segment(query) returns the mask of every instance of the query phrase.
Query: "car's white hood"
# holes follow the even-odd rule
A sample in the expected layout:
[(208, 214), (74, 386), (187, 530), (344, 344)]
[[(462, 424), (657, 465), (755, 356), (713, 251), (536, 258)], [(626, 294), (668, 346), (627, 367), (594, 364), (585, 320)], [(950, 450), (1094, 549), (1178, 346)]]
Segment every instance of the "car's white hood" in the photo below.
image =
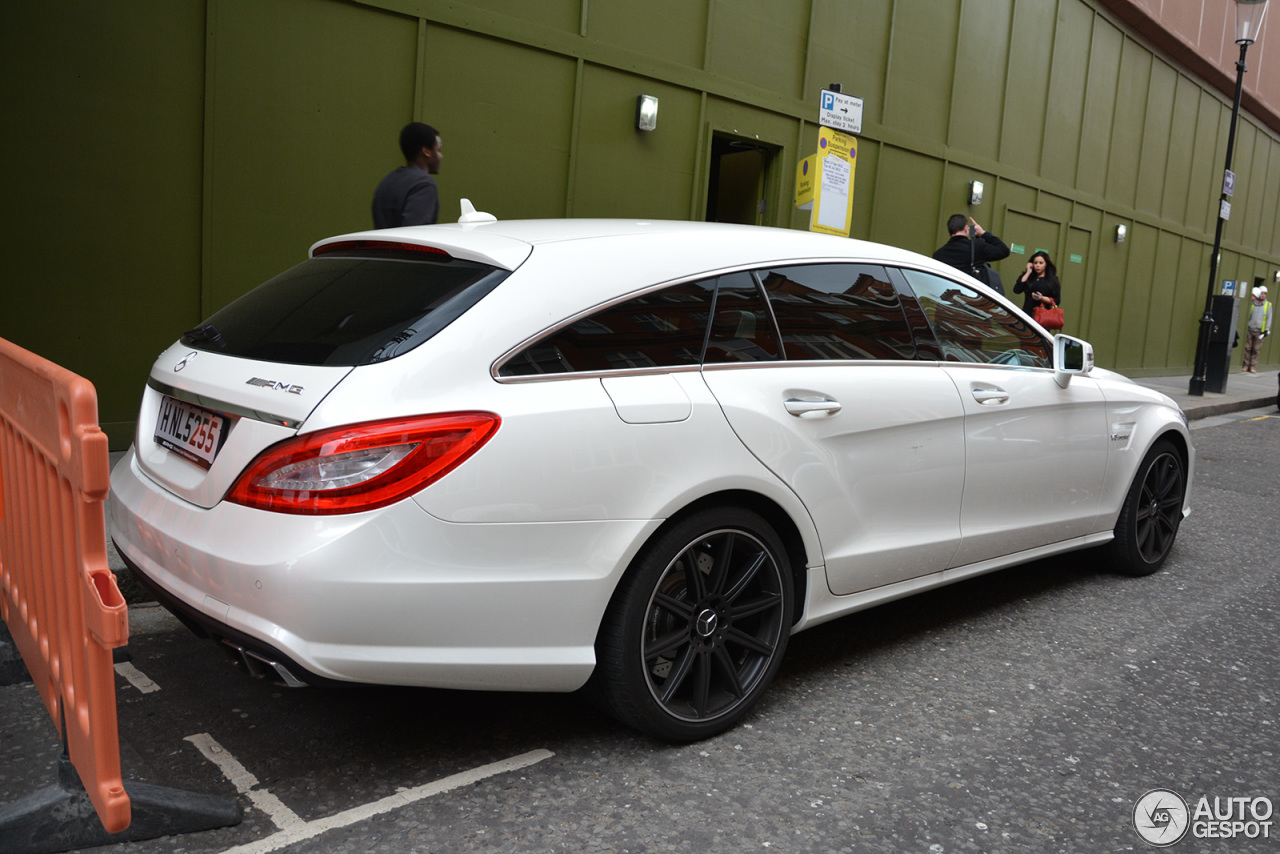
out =
[[(245, 466), (265, 448), (296, 433), (299, 425), (352, 369), (348, 367), (301, 366), (236, 358), (186, 347), (179, 341), (162, 353), (153, 366), (144, 394), (135, 441), (138, 465), (148, 478), (167, 490), (199, 506), (212, 507), (223, 497)], [(160, 445), (155, 438), (162, 399), (167, 395), (225, 416), (224, 439), (209, 470)]]

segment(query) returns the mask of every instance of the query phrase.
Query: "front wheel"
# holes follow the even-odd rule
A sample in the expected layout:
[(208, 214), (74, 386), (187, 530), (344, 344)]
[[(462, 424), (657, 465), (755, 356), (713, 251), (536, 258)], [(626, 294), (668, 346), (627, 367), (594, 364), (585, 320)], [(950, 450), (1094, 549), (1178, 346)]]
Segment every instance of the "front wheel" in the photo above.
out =
[(664, 739), (684, 742), (706, 738), (728, 729), (747, 713), (776, 673), (788, 642), (794, 596), (788, 557), (775, 531), (762, 517), (745, 509), (723, 508), (700, 512), (660, 534), (639, 555), (619, 587), (605, 617), (597, 644), (597, 665), (592, 687), (607, 711), (625, 723)]
[(1107, 556), (1113, 569), (1123, 574), (1134, 576), (1150, 575), (1161, 567), (1171, 551), (1181, 519), (1186, 486), (1185, 465), (1176, 448), (1166, 440), (1160, 440), (1148, 452), (1134, 478), (1117, 523), (1112, 541), (1107, 547)]

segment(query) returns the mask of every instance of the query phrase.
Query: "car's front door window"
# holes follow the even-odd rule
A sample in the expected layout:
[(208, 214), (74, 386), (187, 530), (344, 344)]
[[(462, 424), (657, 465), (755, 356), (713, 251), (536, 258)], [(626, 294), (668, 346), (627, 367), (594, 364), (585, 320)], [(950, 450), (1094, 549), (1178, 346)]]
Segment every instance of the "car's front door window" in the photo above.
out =
[(1025, 321), (992, 297), (972, 287), (926, 272), (904, 269), (903, 273), (934, 333), (945, 361), (1007, 364), (1016, 366), (1049, 368), (1053, 365), (1050, 343)]

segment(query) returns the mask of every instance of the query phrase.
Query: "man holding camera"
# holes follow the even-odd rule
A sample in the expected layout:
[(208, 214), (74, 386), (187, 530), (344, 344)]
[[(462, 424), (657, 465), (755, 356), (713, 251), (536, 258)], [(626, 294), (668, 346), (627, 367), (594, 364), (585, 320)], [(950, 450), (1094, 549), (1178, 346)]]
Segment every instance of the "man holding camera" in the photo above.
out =
[(996, 272), (987, 267), (987, 263), (1007, 258), (1010, 254), (1010, 248), (996, 236), (986, 231), (971, 218), (958, 213), (948, 218), (947, 227), (950, 238), (947, 243), (933, 253), (933, 258), (965, 272), (1004, 295), (1004, 288), (998, 277), (992, 278), (990, 274)]

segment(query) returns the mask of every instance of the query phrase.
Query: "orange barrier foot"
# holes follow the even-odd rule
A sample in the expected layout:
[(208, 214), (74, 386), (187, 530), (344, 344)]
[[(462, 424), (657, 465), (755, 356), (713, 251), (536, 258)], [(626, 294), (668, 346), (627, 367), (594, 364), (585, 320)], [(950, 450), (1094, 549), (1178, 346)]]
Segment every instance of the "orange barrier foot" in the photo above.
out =
[(0, 850), (8, 854), (47, 854), (208, 830), (240, 824), (243, 812), (237, 801), (129, 781), (124, 785), (131, 804), (132, 819), (128, 829), (118, 833), (108, 833), (98, 819), (95, 808), (66, 752), (59, 758), (58, 783), (14, 803), (0, 807)]

